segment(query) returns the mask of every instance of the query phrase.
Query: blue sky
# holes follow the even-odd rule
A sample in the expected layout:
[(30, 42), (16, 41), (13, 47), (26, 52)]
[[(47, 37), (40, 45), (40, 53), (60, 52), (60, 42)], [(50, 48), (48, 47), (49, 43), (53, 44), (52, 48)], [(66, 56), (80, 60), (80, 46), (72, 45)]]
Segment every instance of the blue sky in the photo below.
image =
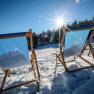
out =
[(54, 28), (53, 21), (56, 18), (62, 17), (63, 19), (66, 23), (70, 23), (74, 21), (76, 18), (79, 21), (87, 19), (92, 19), (92, 18), (94, 15), (94, 0), (0, 0), (0, 33), (20, 32), (22, 32), (26, 31), (30, 28), (32, 28), (33, 32), (37, 32), (38, 33), (44, 31), (42, 30), (46, 31), (48, 29), (52, 29)]

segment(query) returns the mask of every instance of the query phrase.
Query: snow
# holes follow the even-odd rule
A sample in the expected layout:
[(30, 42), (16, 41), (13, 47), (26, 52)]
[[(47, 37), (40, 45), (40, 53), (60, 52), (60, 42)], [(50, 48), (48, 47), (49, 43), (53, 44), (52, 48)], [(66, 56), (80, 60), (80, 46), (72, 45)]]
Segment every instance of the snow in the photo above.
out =
[[(55, 55), (57, 48), (58, 50), (58, 45), (56, 44), (52, 44), (54, 45), (50, 45), (39, 47), (41, 48), (36, 49), (36, 53), (39, 67), (41, 77), (40, 86), (41, 87), (40, 91), (35, 94), (94, 94), (94, 73), (92, 69), (88, 69), (79, 71), (74, 73), (69, 73), (65, 72), (64, 68), (60, 63), (57, 67), (56, 64), (56, 59)], [(8, 79), (6, 83), (6, 87), (8, 84), (12, 84), (13, 85), (15, 80), (17, 81), (14, 83), (19, 83), (28, 80), (33, 79), (33, 72), (31, 72), (31, 68), (30, 65), (26, 65), (19, 68), (15, 68), (12, 72), (12, 73)], [(14, 90), (5, 92), (4, 94), (28, 94), (33, 91), (35, 90), (31, 88), (34, 87), (31, 85), (27, 86), (29, 85), (23, 87), (15, 89)], [(0, 73), (0, 83), (3, 75), (3, 73), (1, 70)], [(73, 66), (78, 67), (74, 62), (74, 65), (71, 65), (70, 68), (75, 67)], [(88, 60), (92, 61), (92, 58), (93, 57), (89, 56)], [(87, 51), (84, 53), (84, 57), (86, 57)], [(79, 62), (84, 62), (79, 59), (78, 57), (78, 59)]]
[(79, 55), (81, 51), (81, 47), (80, 49), (77, 45), (74, 45), (69, 48), (64, 50), (64, 56), (67, 57), (72, 56)]

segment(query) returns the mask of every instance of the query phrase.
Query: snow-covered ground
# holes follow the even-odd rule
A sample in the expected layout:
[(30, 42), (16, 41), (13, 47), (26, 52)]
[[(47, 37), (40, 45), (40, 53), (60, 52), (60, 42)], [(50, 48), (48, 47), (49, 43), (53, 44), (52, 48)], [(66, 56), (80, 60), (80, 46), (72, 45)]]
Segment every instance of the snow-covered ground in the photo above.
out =
[[(37, 49), (36, 50), (37, 59), (39, 67), (41, 78), (40, 87), (41, 87), (40, 91), (35, 94), (94, 94), (94, 75), (93, 70), (89, 69), (88, 70), (84, 70), (73, 73), (66, 73), (63, 66), (61, 65), (56, 66), (56, 59), (55, 55), (57, 48), (58, 50), (58, 45), (56, 44), (52, 44), (54, 45), (49, 45), (43, 46)], [(23, 66), (22, 68), (14, 69), (12, 73), (8, 79), (6, 83), (7, 84), (11, 84), (10, 82), (12, 81), (12, 85), (13, 83), (14, 85), (14, 80), (16, 80), (16, 83), (19, 83), (23, 81), (32, 79), (33, 77), (30, 75), (32, 74), (31, 70), (30, 65), (26, 65), (28, 66)], [(28, 94), (33, 91), (34, 91), (34, 88), (33, 90), (31, 85), (27, 86), (29, 85), (23, 87), (15, 89), (14, 90), (5, 92), (4, 94)], [(1, 71), (0, 71), (0, 82), (2, 79), (3, 72)], [(92, 62), (93, 62), (90, 55), (89, 58), (86, 59), (90, 60)], [(84, 62), (79, 59), (78, 58), (79, 63), (82, 62)], [(87, 52), (83, 54), (86, 57)]]

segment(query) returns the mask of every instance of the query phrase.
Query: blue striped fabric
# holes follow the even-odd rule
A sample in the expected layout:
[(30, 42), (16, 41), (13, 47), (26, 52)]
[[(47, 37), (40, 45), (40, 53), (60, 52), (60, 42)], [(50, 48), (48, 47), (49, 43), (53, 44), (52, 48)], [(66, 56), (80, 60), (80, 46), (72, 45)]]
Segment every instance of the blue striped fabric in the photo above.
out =
[(28, 32), (22, 32), (18, 33), (10, 33), (4, 34), (0, 34), (0, 37), (6, 37), (9, 36), (7, 37), (16, 36), (21, 36), (26, 34)]

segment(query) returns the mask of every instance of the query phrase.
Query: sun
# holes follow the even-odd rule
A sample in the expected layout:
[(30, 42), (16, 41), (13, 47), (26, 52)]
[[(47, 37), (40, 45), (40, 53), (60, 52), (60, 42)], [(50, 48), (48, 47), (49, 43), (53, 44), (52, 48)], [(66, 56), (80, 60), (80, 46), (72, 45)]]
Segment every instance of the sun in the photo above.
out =
[(59, 27), (63, 26), (64, 24), (64, 20), (61, 18), (56, 18), (55, 21), (56, 26)]

